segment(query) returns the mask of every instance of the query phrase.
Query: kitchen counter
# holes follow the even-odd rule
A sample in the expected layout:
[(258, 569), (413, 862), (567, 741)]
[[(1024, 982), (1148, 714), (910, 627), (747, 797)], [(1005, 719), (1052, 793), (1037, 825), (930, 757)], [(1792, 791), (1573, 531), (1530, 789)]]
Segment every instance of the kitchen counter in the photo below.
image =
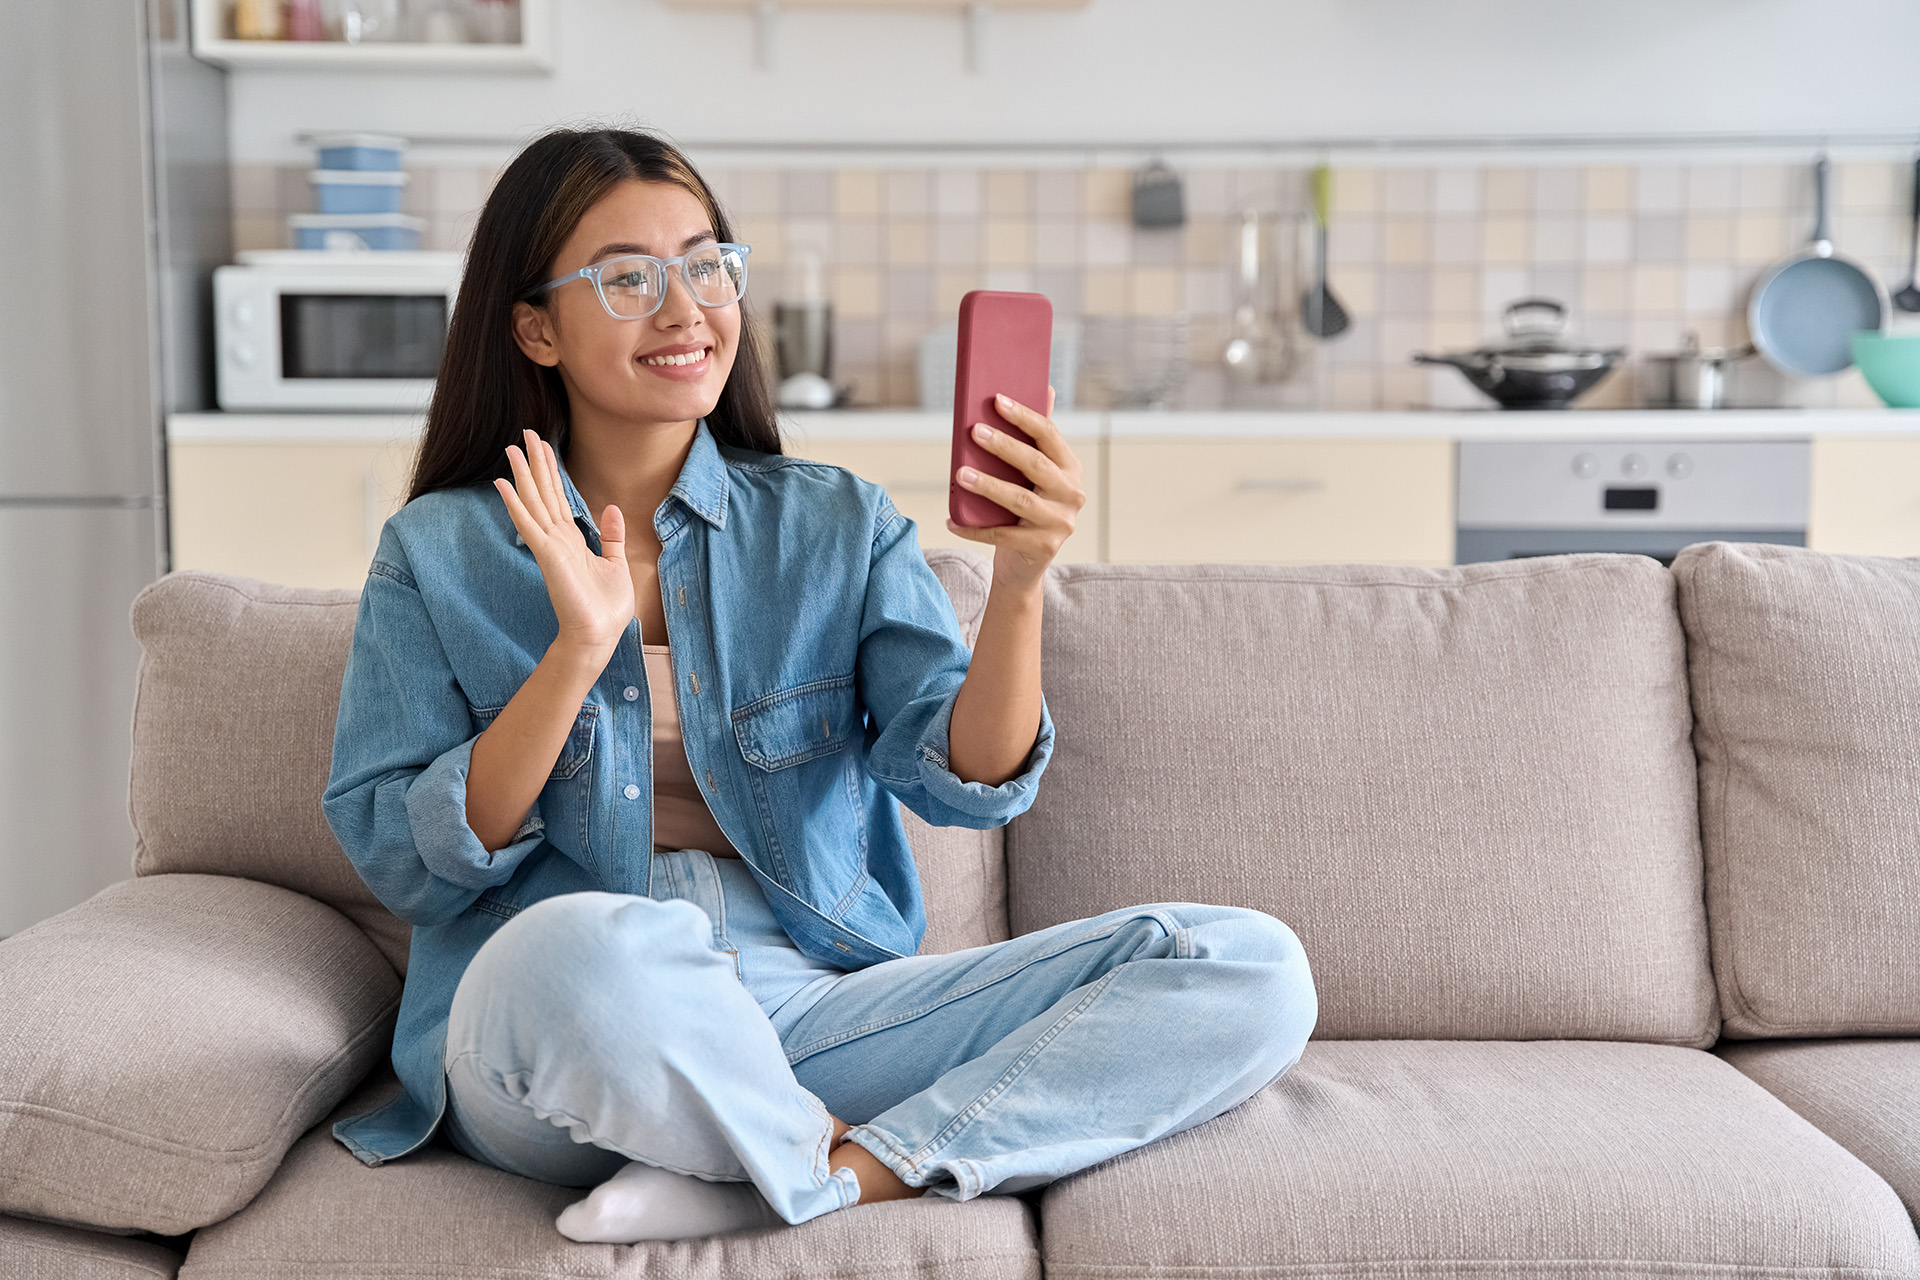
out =
[[(1920, 410), (1782, 410), (1652, 411), (1648, 410), (1324, 412), (1225, 411), (1211, 412), (1067, 411), (1055, 419), (1070, 436), (1078, 438), (1196, 437), (1223, 438), (1530, 440), (1639, 439), (1690, 440), (1920, 435)], [(168, 416), (168, 439), (175, 443), (306, 441), (388, 442), (415, 439), (424, 420), (420, 414), (257, 414), (189, 413)], [(782, 413), (782, 428), (799, 439), (924, 441), (946, 439), (952, 422), (948, 413), (901, 410), (832, 410)]]

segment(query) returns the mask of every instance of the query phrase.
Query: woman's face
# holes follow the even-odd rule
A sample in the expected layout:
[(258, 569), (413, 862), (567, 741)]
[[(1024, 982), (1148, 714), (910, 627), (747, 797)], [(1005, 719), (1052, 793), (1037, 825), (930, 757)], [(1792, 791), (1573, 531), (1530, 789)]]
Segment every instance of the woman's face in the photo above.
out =
[[(683, 422), (700, 418), (713, 410), (733, 365), (742, 322), (739, 302), (716, 308), (701, 307), (690, 294), (676, 264), (669, 272), (665, 300), (653, 315), (639, 319), (613, 318), (602, 306), (591, 281), (577, 279), (548, 292), (544, 308), (518, 302), (514, 308), (513, 332), (522, 350), (537, 363), (559, 369), (578, 419), (583, 406), (613, 419), (637, 422)], [(587, 212), (559, 252), (549, 278), (562, 277), (578, 269), (621, 254), (642, 253), (667, 260), (716, 240), (714, 224), (695, 195), (678, 184), (627, 180), (616, 186)], [(690, 358), (686, 363), (668, 362), (667, 357)]]

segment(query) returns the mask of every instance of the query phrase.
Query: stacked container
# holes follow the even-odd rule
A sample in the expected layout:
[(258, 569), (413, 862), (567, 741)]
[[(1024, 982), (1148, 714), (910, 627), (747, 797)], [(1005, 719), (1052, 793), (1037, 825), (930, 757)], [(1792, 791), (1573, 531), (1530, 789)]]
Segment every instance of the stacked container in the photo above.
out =
[(360, 133), (324, 134), (315, 139), (318, 167), (310, 173), (319, 212), (289, 217), (290, 234), (296, 248), (319, 250), (417, 250), (426, 220), (400, 213), (404, 189), (410, 177), (401, 169), (406, 140), (395, 136)]

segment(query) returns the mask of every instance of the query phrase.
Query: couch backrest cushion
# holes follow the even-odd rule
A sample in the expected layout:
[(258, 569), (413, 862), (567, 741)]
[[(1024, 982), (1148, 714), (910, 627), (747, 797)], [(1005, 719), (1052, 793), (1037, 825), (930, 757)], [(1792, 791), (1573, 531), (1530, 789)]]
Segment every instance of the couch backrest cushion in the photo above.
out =
[(1920, 1031), (1920, 560), (1843, 556), (1777, 546), (1712, 542), (1685, 550), (1673, 565), (1689, 644), (1713, 953), (1728, 1035), (1736, 1038), (1913, 1034)]
[(1056, 750), (1033, 807), (1008, 828), (1009, 905), (1016, 934), (1134, 904), (1183, 901), (1252, 906), (1286, 921), (1302, 939), (1316, 976), (1322, 1038), (1618, 1038), (1705, 1046), (1719, 1028), (1707, 955), (1684, 652), (1670, 573), (1648, 557), (1580, 555), (1446, 569), (1064, 566), (1050, 572), (1045, 619), (1044, 686), (1057, 729)]
[[(143, 647), (133, 731), (131, 806), (136, 835), (135, 873), (192, 872), (247, 877), (310, 895), (339, 909), (368, 933), (395, 967), (404, 972), (411, 929), (375, 898), (339, 847), (321, 812), (340, 688), (357, 609), (357, 592), (292, 588), (215, 574), (181, 571), (143, 590), (133, 606), (133, 628)], [(909, 830), (927, 898), (927, 953), (983, 944), (1007, 937), (1002, 833), (933, 829), (908, 815)], [(983, 558), (958, 551), (933, 551), (928, 558), (955, 600), (964, 633), (972, 639), (985, 601), (987, 574)]]

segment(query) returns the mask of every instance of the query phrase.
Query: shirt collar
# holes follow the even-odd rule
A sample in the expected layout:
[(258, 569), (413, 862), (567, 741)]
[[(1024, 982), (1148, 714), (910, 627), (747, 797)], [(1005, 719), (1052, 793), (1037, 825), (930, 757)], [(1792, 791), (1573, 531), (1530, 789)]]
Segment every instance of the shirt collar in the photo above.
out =
[[(698, 423), (692, 445), (678, 477), (668, 496), (668, 503), (676, 498), (716, 528), (725, 529), (728, 489), (726, 465), (703, 417)], [(597, 525), (563, 463), (555, 453), (565, 498), (576, 521), (584, 521), (596, 540), (600, 537)], [(660, 531), (667, 506), (665, 502), (655, 516), (656, 532)], [(513, 538), (517, 546), (526, 546), (516, 527)]]

